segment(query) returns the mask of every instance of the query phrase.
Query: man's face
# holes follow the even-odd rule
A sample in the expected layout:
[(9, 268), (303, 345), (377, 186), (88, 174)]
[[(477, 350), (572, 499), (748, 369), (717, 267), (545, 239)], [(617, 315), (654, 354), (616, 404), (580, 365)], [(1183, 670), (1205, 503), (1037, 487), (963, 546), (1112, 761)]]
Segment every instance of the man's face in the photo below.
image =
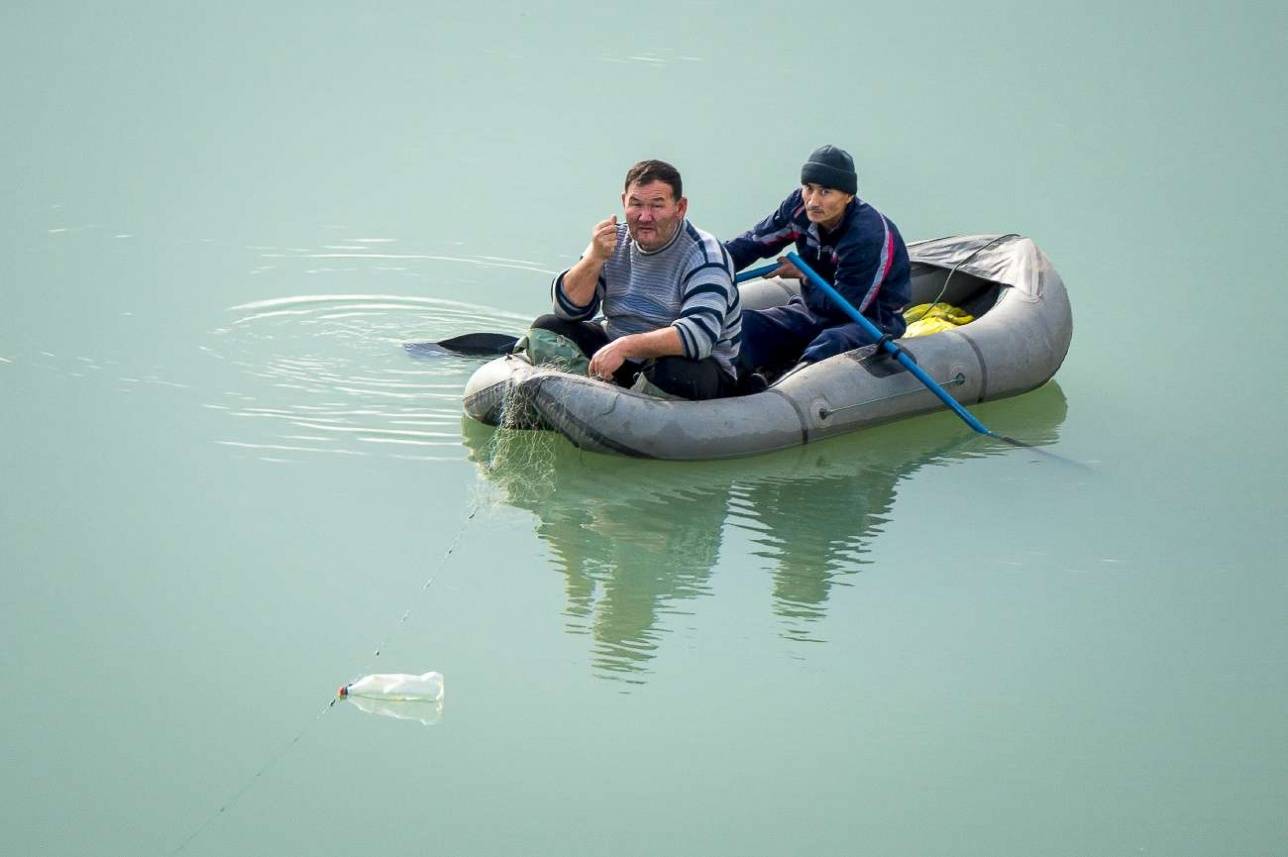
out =
[(839, 224), (846, 207), (855, 196), (833, 188), (829, 188), (813, 183), (806, 183), (801, 186), (807, 219), (825, 228), (831, 228)]
[(687, 199), (683, 197), (676, 201), (671, 185), (659, 180), (655, 180), (646, 184), (632, 183), (623, 194), (622, 199), (630, 235), (642, 249), (649, 251), (659, 249), (669, 242), (684, 219), (687, 209)]

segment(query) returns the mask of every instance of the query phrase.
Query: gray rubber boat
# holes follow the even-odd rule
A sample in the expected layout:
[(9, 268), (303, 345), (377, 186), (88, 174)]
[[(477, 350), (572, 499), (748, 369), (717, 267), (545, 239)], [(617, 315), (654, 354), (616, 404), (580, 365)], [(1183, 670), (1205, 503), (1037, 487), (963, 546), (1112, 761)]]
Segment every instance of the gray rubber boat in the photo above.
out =
[[(586, 377), (535, 367), (516, 357), (503, 356), (479, 368), (466, 385), (463, 407), (469, 416), (486, 424), (557, 430), (580, 448), (646, 458), (711, 459), (750, 455), (797, 445), (945, 407), (931, 392), (884, 351), (872, 345), (792, 370), (763, 393), (701, 402), (659, 399)], [(912, 269), (912, 304), (940, 302), (966, 309), (976, 320), (954, 329), (899, 342), (921, 367), (964, 405), (1016, 395), (1039, 387), (1053, 376), (1067, 354), (1072, 332), (1071, 310), (1062, 280), (1035, 242), (1017, 235), (972, 235), (922, 241), (908, 245)], [(746, 309), (783, 304), (794, 294), (795, 282), (772, 279), (745, 283), (740, 290)]]

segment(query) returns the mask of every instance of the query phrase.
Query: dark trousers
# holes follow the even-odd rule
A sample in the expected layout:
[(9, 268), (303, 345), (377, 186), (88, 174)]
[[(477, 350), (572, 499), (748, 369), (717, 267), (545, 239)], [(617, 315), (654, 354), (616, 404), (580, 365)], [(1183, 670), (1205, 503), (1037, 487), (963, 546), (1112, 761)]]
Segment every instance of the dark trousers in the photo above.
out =
[(815, 362), (874, 342), (873, 338), (856, 322), (842, 322), (817, 316), (801, 301), (794, 300), (785, 305), (762, 310), (745, 310), (742, 314), (742, 336), (738, 364), (739, 374), (745, 376), (753, 372), (760, 372), (772, 379), (799, 362)]
[[(614, 382), (620, 386), (629, 387), (634, 383), (637, 375), (641, 373), (655, 386), (669, 394), (693, 401), (726, 397), (735, 394), (736, 383), (720, 366), (716, 360), (710, 357), (695, 361), (681, 356), (668, 356), (646, 361), (641, 365), (627, 360), (614, 374)], [(536, 319), (531, 326), (551, 331), (573, 341), (588, 358), (610, 341), (601, 324), (569, 321), (549, 313)]]

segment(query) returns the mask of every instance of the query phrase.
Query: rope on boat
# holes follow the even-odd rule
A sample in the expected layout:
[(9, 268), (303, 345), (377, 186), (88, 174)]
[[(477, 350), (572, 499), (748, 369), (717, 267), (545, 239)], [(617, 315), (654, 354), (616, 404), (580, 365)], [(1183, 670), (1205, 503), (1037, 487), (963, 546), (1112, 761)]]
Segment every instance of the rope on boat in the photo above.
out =
[(929, 315), (930, 311), (940, 302), (947, 290), (950, 280), (957, 270), (971, 260), (982, 251), (1009, 238), (1019, 238), (1024, 237), (1016, 233), (1007, 233), (991, 240), (977, 248), (956, 264), (949, 272), (940, 291), (934, 300), (930, 304), (923, 316)]
[[(820, 419), (826, 419), (838, 413), (857, 408), (913, 394), (930, 392), (923, 386), (918, 386), (910, 389), (871, 399), (849, 405), (831, 409), (820, 406), (818, 413)], [(964, 384), (966, 380), (964, 374), (959, 372), (952, 379), (937, 382), (943, 387), (958, 386)]]

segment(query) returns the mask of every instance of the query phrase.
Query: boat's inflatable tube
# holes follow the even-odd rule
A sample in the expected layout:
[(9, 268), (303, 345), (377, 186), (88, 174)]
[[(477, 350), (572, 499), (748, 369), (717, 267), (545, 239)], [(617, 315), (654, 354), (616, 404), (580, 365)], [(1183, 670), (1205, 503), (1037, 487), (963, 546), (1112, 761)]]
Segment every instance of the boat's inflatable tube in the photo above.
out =
[[(465, 386), (465, 413), (487, 424), (554, 429), (582, 448), (641, 457), (672, 459), (703, 459), (735, 457), (779, 449), (944, 407), (935, 396), (885, 352), (870, 345), (793, 371), (763, 392), (747, 396), (698, 402), (659, 399), (630, 391), (602, 381), (532, 366), (517, 357), (500, 357), (477, 370)], [(1018, 236), (983, 235), (939, 239), (910, 244), (913, 304), (940, 301), (967, 309), (977, 320), (955, 329), (899, 342), (907, 353), (960, 402), (966, 405), (1023, 393), (1044, 383), (1053, 376), (1067, 353), (1072, 331), (1071, 311), (1063, 283), (1045, 255), (1031, 240)], [(752, 308), (784, 303), (794, 292), (784, 281), (768, 280), (742, 286), (743, 306)]]

